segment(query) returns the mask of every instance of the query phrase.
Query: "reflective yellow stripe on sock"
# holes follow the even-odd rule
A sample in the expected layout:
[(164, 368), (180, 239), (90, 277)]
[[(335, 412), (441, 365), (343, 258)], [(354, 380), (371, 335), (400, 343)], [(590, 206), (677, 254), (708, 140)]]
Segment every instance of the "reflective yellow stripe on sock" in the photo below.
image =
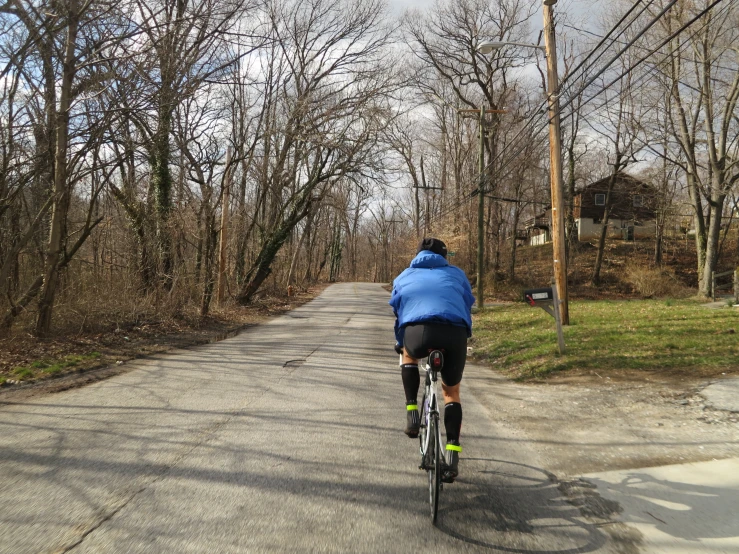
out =
[(462, 451), (462, 447), (458, 445), (448, 444), (446, 446), (446, 450), (455, 451), (461, 453)]
[(418, 407), (419, 406), (410, 404), (406, 406), (407, 410), (407, 411), (418, 410)]

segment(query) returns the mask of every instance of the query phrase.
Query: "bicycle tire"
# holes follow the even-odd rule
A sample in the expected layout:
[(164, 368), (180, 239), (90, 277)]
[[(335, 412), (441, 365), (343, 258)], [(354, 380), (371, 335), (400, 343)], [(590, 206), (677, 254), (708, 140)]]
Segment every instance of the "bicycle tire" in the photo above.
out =
[(425, 450), (426, 438), (428, 434), (428, 427), (427, 423), (429, 407), (427, 404), (427, 400), (430, 395), (430, 381), (427, 373), (424, 385), (424, 389), (422, 401), (420, 408), (420, 423), (419, 436), (421, 460), (421, 469), (427, 470), (431, 460), (427, 456), (427, 451)]
[(439, 440), (439, 421), (438, 414), (433, 414), (429, 421), (429, 426), (428, 433), (430, 433), (429, 448), (430, 452), (428, 452), (430, 461), (428, 472), (430, 511), (432, 522), (436, 523), (438, 515), (439, 498), (441, 486), (441, 446)]
[(424, 448), (427, 431), (426, 421), (427, 415), (425, 408), (426, 396), (424, 392), (423, 400), (420, 406), (420, 419), (419, 436), (418, 434), (419, 442), (419, 448), (421, 456), (421, 462), (420, 469), (426, 469), (426, 453)]

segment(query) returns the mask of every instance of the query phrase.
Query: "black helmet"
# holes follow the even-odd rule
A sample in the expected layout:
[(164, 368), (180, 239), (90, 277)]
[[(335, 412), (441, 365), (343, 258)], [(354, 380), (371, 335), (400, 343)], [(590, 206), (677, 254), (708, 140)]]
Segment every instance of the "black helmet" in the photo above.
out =
[(444, 242), (438, 239), (434, 238), (423, 238), (420, 242), (418, 248), (418, 253), (424, 250), (427, 250), (440, 255), (446, 258), (447, 256), (447, 248)]

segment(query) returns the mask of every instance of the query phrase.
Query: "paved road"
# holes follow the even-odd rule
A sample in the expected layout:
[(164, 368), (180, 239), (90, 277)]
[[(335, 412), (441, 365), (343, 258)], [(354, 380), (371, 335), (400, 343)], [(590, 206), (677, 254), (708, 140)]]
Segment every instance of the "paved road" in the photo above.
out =
[(0, 552), (16, 554), (46, 552), (103, 553), (390, 552), (504, 552), (533, 553), (636, 552), (631, 544), (613, 546), (602, 528), (586, 522), (564, 498), (521, 437), (496, 426), (493, 406), (484, 406), (474, 397), (475, 385), (486, 378), (482, 369), (469, 366), (465, 376), (462, 478), (443, 492), (439, 528), (430, 526), (424, 474), (417, 470), (417, 446), (400, 432), (405, 415), (397, 359), (392, 350), (392, 316), (384, 289), (373, 284), (338, 284), (298, 310), (219, 343), (136, 362), (133, 371), (87, 387), (0, 407)]
[(739, 378), (729, 378), (720, 380), (708, 386), (701, 391), (701, 395), (707, 400), (707, 404), (715, 409), (719, 409), (734, 412), (739, 412)]

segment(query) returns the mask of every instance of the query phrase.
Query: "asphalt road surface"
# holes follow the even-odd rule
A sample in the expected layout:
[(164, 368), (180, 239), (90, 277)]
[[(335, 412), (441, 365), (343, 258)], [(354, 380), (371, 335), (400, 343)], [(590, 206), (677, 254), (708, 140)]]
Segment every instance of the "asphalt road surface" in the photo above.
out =
[(475, 385), (485, 378), (485, 369), (468, 366), (463, 383), (464, 420), (459, 481), (443, 489), (438, 528), (430, 524), (425, 473), (418, 470), (418, 445), (402, 433), (405, 416), (403, 392), (393, 344), (393, 319), (386, 292), (379, 285), (350, 283), (331, 286), (316, 300), (286, 315), (221, 342), (135, 362), (131, 371), (83, 388), (0, 406), (0, 552), (12, 554), (50, 552), (97, 553), (390, 552), (490, 552), (540, 553), (637, 552), (633, 545), (611, 540), (603, 528), (586, 520), (565, 499), (523, 438), (495, 424), (495, 406), (483, 406), (475, 397)]

